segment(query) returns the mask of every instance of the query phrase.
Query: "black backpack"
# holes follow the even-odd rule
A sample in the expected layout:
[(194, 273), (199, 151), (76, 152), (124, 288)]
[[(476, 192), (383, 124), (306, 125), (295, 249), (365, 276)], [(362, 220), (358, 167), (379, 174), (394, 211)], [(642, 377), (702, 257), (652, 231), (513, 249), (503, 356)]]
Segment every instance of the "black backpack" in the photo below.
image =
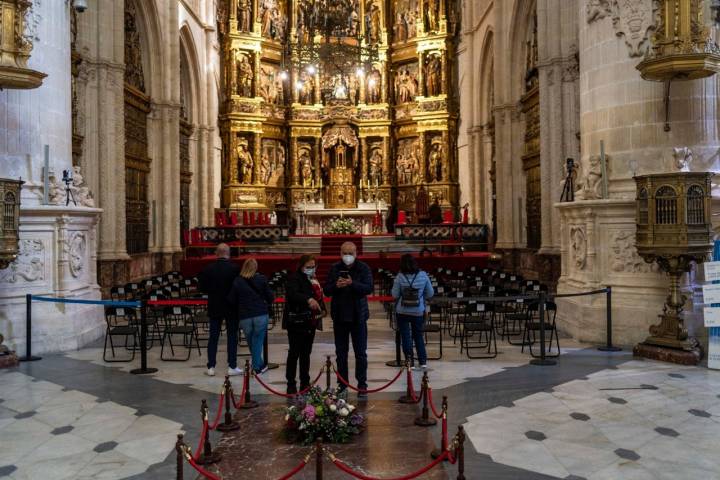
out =
[[(410, 281), (409, 280), (409, 285), (402, 288), (400, 300), (401, 306), (408, 308), (416, 308), (420, 306), (420, 294), (419, 289), (413, 287), (413, 284), (418, 274), (416, 273)], [(404, 273), (403, 275), (407, 281), (407, 277)]]

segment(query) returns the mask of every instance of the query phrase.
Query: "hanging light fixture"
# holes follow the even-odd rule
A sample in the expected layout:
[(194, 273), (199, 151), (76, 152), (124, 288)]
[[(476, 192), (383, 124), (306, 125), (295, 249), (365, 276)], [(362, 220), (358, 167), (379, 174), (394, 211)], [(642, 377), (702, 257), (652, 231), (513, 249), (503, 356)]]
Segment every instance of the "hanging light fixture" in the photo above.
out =
[(321, 0), (317, 1), (301, 0), (298, 6), (298, 13), (296, 35), (288, 44), (283, 62), (297, 72), (305, 71), (309, 75), (321, 74), (327, 81), (323, 83), (322, 92), (326, 99), (347, 100), (348, 80), (351, 75), (362, 76), (374, 66), (379, 60), (378, 46), (362, 36), (359, 14), (356, 9), (356, 2), (349, 2), (345, 0)]

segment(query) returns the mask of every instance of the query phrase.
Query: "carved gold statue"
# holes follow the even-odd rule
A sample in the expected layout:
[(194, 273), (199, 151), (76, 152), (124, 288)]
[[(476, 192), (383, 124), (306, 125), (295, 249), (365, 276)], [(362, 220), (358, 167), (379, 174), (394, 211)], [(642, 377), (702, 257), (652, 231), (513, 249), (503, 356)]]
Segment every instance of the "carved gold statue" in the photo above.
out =
[(253, 159), (251, 154), (248, 150), (248, 144), (247, 140), (241, 140), (237, 147), (237, 153), (236, 151), (238, 169), (241, 173), (241, 183), (248, 184), (252, 183)]

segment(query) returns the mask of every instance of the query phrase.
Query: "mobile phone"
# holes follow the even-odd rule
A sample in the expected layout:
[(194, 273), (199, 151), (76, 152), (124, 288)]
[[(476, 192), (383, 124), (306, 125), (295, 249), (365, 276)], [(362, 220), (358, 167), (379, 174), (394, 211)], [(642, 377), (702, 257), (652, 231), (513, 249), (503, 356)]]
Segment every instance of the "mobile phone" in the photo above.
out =
[(342, 278), (350, 278), (350, 274), (348, 270), (342, 270), (339, 272), (339, 276)]

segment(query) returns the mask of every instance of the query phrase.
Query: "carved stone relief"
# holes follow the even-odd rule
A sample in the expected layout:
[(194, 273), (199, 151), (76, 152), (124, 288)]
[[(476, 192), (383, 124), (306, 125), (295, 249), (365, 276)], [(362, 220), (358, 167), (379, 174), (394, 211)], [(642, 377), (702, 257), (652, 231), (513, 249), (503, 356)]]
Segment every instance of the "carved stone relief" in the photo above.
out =
[(11, 263), (9, 267), (0, 271), (0, 283), (8, 283), (13, 284), (22, 281), (28, 283), (44, 280), (45, 260), (45, 248), (44, 244), (41, 240), (21, 239), (19, 242), (19, 250), (17, 258)]
[(71, 194), (71, 198), (70, 203), (74, 199), (78, 206), (94, 208), (95, 204), (93, 196), (81, 173), (81, 166), (74, 166), (73, 171), (72, 182), (66, 187), (56, 173), (51, 171), (49, 174), (49, 185), (48, 200), (50, 204), (57, 205), (65, 205), (67, 202), (67, 191), (69, 187)]
[(655, 27), (653, 23), (653, 8), (651, 0), (590, 0), (586, 6), (587, 20), (589, 24), (602, 19), (610, 15), (617, 35), (624, 37), (631, 57), (639, 57), (644, 55), (649, 45), (650, 36)]
[(82, 273), (85, 267), (85, 258), (87, 247), (87, 243), (86, 234), (83, 232), (72, 232), (66, 241), (65, 248), (69, 258), (69, 267), (71, 275), (75, 278), (78, 278)]
[(635, 245), (635, 233), (632, 231), (616, 231), (611, 234), (610, 239), (610, 243), (611, 251), (609, 260), (611, 270), (617, 273), (650, 273), (659, 271), (656, 263), (648, 264), (638, 255)]
[(571, 246), (571, 253), (574, 266), (579, 270), (584, 270), (587, 262), (587, 238), (584, 226), (572, 226), (570, 230)]

